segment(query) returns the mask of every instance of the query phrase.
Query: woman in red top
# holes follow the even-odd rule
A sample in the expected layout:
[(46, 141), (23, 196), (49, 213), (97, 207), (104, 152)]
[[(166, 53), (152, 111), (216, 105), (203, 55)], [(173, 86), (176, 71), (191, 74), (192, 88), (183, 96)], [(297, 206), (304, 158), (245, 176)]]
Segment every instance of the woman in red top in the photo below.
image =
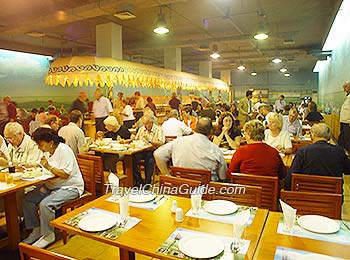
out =
[(262, 123), (258, 120), (251, 120), (245, 124), (243, 129), (247, 143), (246, 145), (239, 147), (232, 157), (228, 171), (228, 174), (235, 172), (258, 175), (271, 176), (277, 176), (281, 179), (283, 179), (285, 175), (285, 168), (282, 160), (277, 150), (274, 148), (264, 143), (263, 144), (264, 136), (264, 131), (265, 129)]

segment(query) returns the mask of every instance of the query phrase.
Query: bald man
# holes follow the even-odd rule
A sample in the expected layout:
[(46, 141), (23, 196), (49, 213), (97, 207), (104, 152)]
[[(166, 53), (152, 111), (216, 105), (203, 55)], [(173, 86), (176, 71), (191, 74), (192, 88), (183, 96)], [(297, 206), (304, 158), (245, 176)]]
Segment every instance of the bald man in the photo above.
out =
[(291, 174), (296, 173), (336, 177), (341, 177), (345, 174), (350, 174), (350, 162), (345, 153), (344, 149), (339, 146), (328, 143), (331, 137), (331, 129), (326, 123), (320, 123), (312, 125), (310, 132), (313, 144), (305, 146), (299, 149), (294, 157), (292, 165), (288, 172), (285, 182), (285, 189), (291, 189)]

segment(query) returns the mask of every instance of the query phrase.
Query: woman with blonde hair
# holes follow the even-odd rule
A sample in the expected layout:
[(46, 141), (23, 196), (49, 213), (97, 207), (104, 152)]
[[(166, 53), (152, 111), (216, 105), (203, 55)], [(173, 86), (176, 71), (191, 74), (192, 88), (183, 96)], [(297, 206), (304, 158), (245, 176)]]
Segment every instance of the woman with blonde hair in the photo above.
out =
[(281, 114), (275, 113), (270, 113), (267, 118), (268, 126), (269, 129), (265, 129), (265, 142), (271, 146), (275, 148), (281, 153), (286, 154), (288, 154), (292, 153), (292, 145), (289, 133), (286, 131), (282, 130), (283, 126), (283, 117)]

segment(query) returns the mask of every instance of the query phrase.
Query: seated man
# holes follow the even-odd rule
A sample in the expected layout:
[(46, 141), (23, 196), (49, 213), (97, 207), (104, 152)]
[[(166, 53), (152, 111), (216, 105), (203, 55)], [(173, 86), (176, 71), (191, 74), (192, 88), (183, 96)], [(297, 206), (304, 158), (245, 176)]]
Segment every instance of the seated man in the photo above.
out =
[(178, 110), (174, 109), (169, 112), (168, 116), (168, 120), (167, 120), (162, 124), (162, 128), (165, 136), (174, 136), (179, 137), (184, 135), (188, 135), (192, 133), (192, 129), (190, 127), (186, 126), (184, 122), (178, 120), (179, 114)]
[(350, 163), (348, 158), (345, 153), (344, 149), (336, 145), (329, 144), (328, 142), (331, 136), (331, 129), (326, 123), (320, 123), (312, 126), (310, 132), (313, 144), (302, 147), (298, 150), (295, 156), (291, 167), (288, 172), (285, 182), (285, 189), (291, 189), (291, 177), (292, 173), (298, 173), (316, 175), (326, 176), (341, 177), (345, 174), (350, 174)]
[(223, 156), (223, 154), (219, 147), (213, 143), (208, 138), (211, 132), (212, 126), (211, 119), (205, 117), (199, 118), (193, 135), (178, 138), (160, 147), (153, 153), (158, 167), (163, 174), (169, 174), (167, 164), (167, 163), (171, 158), (174, 166), (210, 170), (212, 174), (211, 179), (212, 181), (225, 180), (226, 178), (227, 165)]
[(283, 116), (283, 130), (287, 131), (290, 134), (300, 136), (302, 135), (302, 126), (298, 118), (298, 113), (296, 109), (297, 108), (291, 108), (289, 111), (289, 112), (288, 116)]
[[(141, 140), (145, 142), (145, 144), (151, 144), (155, 146), (159, 146), (165, 143), (165, 137), (163, 131), (161, 127), (155, 124), (156, 120), (155, 116), (149, 115), (143, 115), (143, 125), (138, 131), (135, 138), (137, 140)], [(141, 177), (140, 172), (139, 165), (141, 160), (145, 160), (145, 170), (146, 180), (145, 184), (151, 184), (151, 180), (153, 173), (154, 167), (154, 163), (153, 150), (147, 150), (143, 152), (134, 155), (133, 171), (136, 187), (144, 183)]]

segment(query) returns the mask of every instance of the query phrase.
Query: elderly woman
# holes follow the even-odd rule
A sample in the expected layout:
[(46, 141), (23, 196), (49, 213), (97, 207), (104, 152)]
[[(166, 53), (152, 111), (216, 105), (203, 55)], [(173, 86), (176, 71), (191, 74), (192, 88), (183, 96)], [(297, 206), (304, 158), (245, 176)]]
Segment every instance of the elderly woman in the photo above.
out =
[(213, 143), (221, 147), (233, 149), (237, 149), (240, 145), (241, 139), (241, 131), (235, 127), (233, 114), (229, 112), (223, 112), (220, 116), (218, 122), (218, 127), (214, 134), (214, 136)]
[(268, 125), (269, 129), (265, 130), (265, 142), (271, 146), (275, 148), (281, 153), (288, 154), (292, 153), (292, 145), (289, 133), (286, 131), (282, 130), (283, 126), (283, 116), (280, 114), (276, 113), (272, 113), (267, 117)]
[(64, 143), (60, 143), (61, 139), (55, 131), (49, 128), (38, 128), (34, 133), (33, 137), (34, 141), (38, 144), (39, 148), (44, 154), (40, 162), (45, 169), (55, 175), (56, 178), (46, 181), (44, 185), (38, 186), (32, 191), (26, 194), (23, 199), (23, 210), (26, 228), (34, 230), (23, 242), (37, 247), (44, 248), (51, 243), (55, 241), (55, 236), (54, 229), (49, 223), (55, 218), (55, 211), (61, 207), (66, 202), (72, 200), (78, 197), (83, 193), (84, 187), (84, 182), (77, 162), (74, 154), (70, 147)]
[(113, 140), (117, 140), (118, 136), (119, 137), (123, 139), (130, 139), (131, 134), (127, 128), (126, 127), (119, 124), (117, 118), (114, 116), (108, 116), (103, 122), (107, 131), (108, 132), (103, 132), (101, 131), (97, 132), (97, 136), (101, 137), (112, 138)]
[(277, 176), (281, 179), (285, 176), (285, 168), (282, 160), (277, 150), (268, 145), (263, 142), (264, 138), (264, 131), (265, 129), (261, 121), (257, 120), (251, 120), (246, 123), (243, 128), (247, 144), (243, 146), (239, 147), (232, 157), (228, 171), (228, 174), (235, 172), (250, 174), (269, 176)]

